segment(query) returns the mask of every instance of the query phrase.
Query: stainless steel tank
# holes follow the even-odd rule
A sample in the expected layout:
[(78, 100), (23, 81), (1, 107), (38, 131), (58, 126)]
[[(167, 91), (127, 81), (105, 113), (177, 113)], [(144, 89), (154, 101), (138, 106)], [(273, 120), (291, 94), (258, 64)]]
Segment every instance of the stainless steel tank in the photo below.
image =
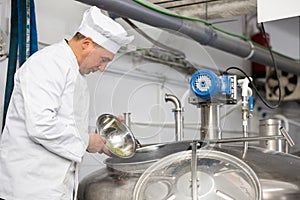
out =
[[(222, 144), (221, 146), (216, 145), (212, 146), (205, 145), (202, 149), (221, 153), (208, 154), (207, 158), (215, 160), (214, 162), (205, 162), (205, 159), (200, 157), (198, 163), (198, 173), (202, 174), (204, 182), (200, 182), (198, 199), (214, 199), (213, 197), (209, 198), (205, 198), (204, 194), (215, 195), (216, 191), (221, 191), (217, 199), (226, 199), (235, 200), (242, 199), (285, 200), (296, 200), (300, 199), (300, 176), (298, 172), (300, 168), (300, 158), (289, 154), (269, 150), (258, 147), (249, 147), (243, 159), (243, 146)], [(107, 168), (102, 169), (93, 173), (85, 178), (80, 184), (79, 189), (79, 200), (100, 200), (104, 199), (115, 200), (131, 200), (139, 187), (144, 187), (142, 178), (146, 176), (144, 172), (154, 166), (169, 163), (164, 161), (167, 156), (177, 152), (187, 152), (191, 142), (177, 142), (179, 143), (164, 144), (156, 146), (156, 150), (137, 153), (136, 157), (126, 161), (121, 159), (111, 158), (106, 160)], [(176, 199), (187, 200), (193, 199), (192, 194), (180, 196), (181, 193), (187, 193), (191, 187), (186, 184), (182, 184), (182, 180), (188, 181), (184, 174), (189, 173), (188, 162), (179, 162), (175, 165), (170, 162), (170, 168), (174, 173), (169, 178), (172, 184), (161, 184), (167, 179), (162, 176), (155, 176), (157, 183), (150, 185), (147, 195), (154, 193), (163, 194), (171, 199), (175, 200), (176, 195), (181, 197)], [(261, 194), (260, 198), (252, 196), (243, 196), (242, 190), (251, 193), (257, 190), (257, 184), (247, 184), (248, 180), (255, 180), (257, 177)], [(222, 179), (216, 179), (215, 175), (224, 170), (225, 166), (236, 166), (230, 170), (226, 170), (232, 175)], [(228, 155), (233, 156), (237, 163), (245, 163), (241, 165), (234, 165)], [(168, 194), (173, 191), (177, 184), (177, 192), (175, 197)], [(252, 170), (253, 174), (245, 178), (246, 172)], [(223, 190), (213, 190), (212, 184)], [(152, 199), (144, 196), (141, 199)], [(218, 160), (213, 156), (219, 155)], [(244, 166), (240, 170), (238, 166)], [(157, 196), (152, 198), (158, 200)], [(222, 153), (227, 154), (222, 157)], [(180, 156), (176, 159), (180, 161)], [(169, 169), (166, 165), (164, 169)], [(139, 199), (139, 195), (134, 198)], [(224, 192), (225, 196), (219, 196), (223, 194)], [(175, 170), (174, 166), (178, 166)]]
[[(262, 200), (293, 200), (300, 199), (300, 174), (297, 172), (300, 168), (300, 161), (299, 157), (293, 155), (280, 152), (276, 151), (268, 150), (263, 148), (257, 147), (249, 147), (245, 157), (243, 160), (251, 167), (256, 174), (259, 179), (262, 189)], [(222, 145), (222, 148), (215, 146), (214, 149), (220, 151), (230, 154), (238, 158), (242, 159), (243, 150), (243, 146), (232, 146)]]
[(229, 154), (211, 149), (200, 149), (196, 151), (188, 150), (190, 151), (179, 152), (168, 156), (158, 161), (146, 170), (139, 179), (135, 187), (133, 199), (140, 200), (164, 200), (168, 199), (177, 200), (208, 200), (241, 199), (246, 200), (261, 199), (261, 185), (254, 171), (244, 162), (236, 157)]
[[(193, 141), (181, 141), (183, 142), (166, 143), (160, 144), (148, 145), (138, 149), (133, 157), (126, 159), (112, 157), (105, 160), (106, 168), (104, 168), (94, 172), (87, 176), (80, 182), (78, 190), (78, 200), (130, 200), (132, 199), (134, 187), (138, 179), (143, 172), (154, 163), (160, 159), (168, 155), (178, 152), (185, 151), (191, 148), (190, 144)], [(204, 146), (204, 142), (199, 142), (200, 146)]]
[[(261, 119), (259, 122), (259, 132), (260, 136), (268, 136), (281, 135), (280, 130), (279, 130), (282, 126), (282, 120), (274, 118), (275, 119)], [(284, 140), (278, 139), (280, 140), (267, 140), (261, 141), (259, 142), (259, 146), (267, 149), (277, 151), (284, 152), (286, 147), (285, 145), (286, 145)]]

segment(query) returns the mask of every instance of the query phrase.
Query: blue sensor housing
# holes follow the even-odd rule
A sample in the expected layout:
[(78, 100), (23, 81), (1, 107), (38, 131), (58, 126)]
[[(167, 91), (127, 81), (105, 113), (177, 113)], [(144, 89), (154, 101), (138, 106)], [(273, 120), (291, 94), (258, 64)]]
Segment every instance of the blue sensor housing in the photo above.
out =
[(217, 96), (221, 91), (222, 93), (221, 86), (221, 81), (216, 74), (209, 70), (200, 70), (193, 74), (193, 75), (190, 81), (190, 85), (191, 89), (195, 94), (197, 96), (204, 99), (212, 99), (210, 98)]

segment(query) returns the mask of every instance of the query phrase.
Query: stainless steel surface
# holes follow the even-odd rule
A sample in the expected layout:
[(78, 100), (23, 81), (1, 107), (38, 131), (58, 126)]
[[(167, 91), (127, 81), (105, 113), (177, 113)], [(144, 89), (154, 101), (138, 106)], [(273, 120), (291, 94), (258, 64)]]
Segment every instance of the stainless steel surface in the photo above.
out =
[(100, 116), (99, 116), (96, 123), (98, 133), (106, 138), (106, 145), (113, 156), (128, 158), (132, 157), (135, 153), (136, 149), (136, 141), (132, 133), (128, 127), (116, 117), (114, 115), (108, 114), (104, 114)]
[(222, 137), (222, 135), (220, 125), (220, 105), (217, 103), (209, 103), (205, 104), (201, 104), (200, 106), (201, 114), (201, 129), (200, 127), (201, 140), (208, 140), (221, 139)]
[(183, 120), (184, 122), (183, 113), (183, 109), (181, 105), (181, 103), (177, 97), (173, 95), (169, 94), (165, 94), (165, 101), (167, 102), (169, 101), (173, 103), (175, 107), (173, 110), (175, 119), (175, 135), (176, 141), (181, 141), (183, 138)]
[(261, 141), (274, 140), (285, 139), (284, 137), (280, 135), (281, 136), (277, 135), (278, 136), (273, 135), (275, 136), (256, 137), (245, 137), (229, 138), (223, 138), (219, 140), (220, 139), (214, 140), (210, 140), (206, 142), (210, 143), (228, 143), (245, 142)]
[(82, 180), (79, 184), (78, 193), (78, 197), (77, 195), (78, 200), (132, 200), (132, 194), (134, 186), (138, 179), (140, 175), (139, 173), (131, 174), (124, 173), (112, 170), (108, 168), (103, 168), (90, 174)]
[(126, 124), (129, 129), (131, 128), (131, 113), (125, 112), (127, 113), (123, 113), (124, 121), (125, 125)]
[[(133, 157), (126, 159), (119, 158), (113, 157), (105, 160), (106, 168), (101, 169), (94, 172), (85, 177), (79, 184), (78, 196), (78, 200), (132, 200), (133, 190), (136, 183), (140, 175), (149, 167), (154, 163), (160, 159), (170, 154), (188, 150), (191, 149), (191, 145), (192, 141), (183, 141), (179, 142), (156, 144), (141, 147), (137, 149), (136, 153)], [(202, 142), (199, 142), (199, 148), (206, 145)]]
[[(296, 200), (300, 199), (300, 175), (298, 172), (300, 168), (300, 158), (292, 155), (276, 151), (268, 150), (263, 148), (250, 146), (247, 151), (247, 155), (243, 160), (251, 167), (258, 177), (262, 187), (262, 194), (263, 200)], [(221, 149), (215, 145), (214, 150), (221, 151), (232, 155), (238, 158), (242, 158), (242, 146), (236, 146), (222, 145)]]
[(284, 136), (287, 142), (291, 147), (295, 145), (294, 141), (293, 140), (288, 133), (284, 128), (285, 127), (280, 127), (279, 129), (280, 133)]
[[(260, 136), (267, 136), (282, 135), (279, 130), (280, 127), (282, 127), (282, 121), (279, 119), (263, 119), (259, 121), (259, 132)], [(262, 141), (259, 142), (259, 146), (270, 150), (274, 150), (282, 152), (284, 152), (285, 148), (285, 144), (283, 140), (279, 139), (280, 140)]]
[(192, 149), (191, 166), (191, 171), (192, 187), (192, 200), (198, 200), (198, 188), (202, 186), (200, 186), (198, 185), (198, 181), (197, 166), (197, 159), (198, 161), (197, 154), (197, 144), (198, 143), (194, 142), (192, 144)]
[[(248, 96), (242, 96), (242, 125), (243, 137), (248, 137), (248, 123), (249, 113), (249, 109)], [(245, 156), (249, 145), (247, 141), (242, 142), (244, 143), (243, 157)], [(248, 89), (248, 85), (249, 81), (246, 79), (243, 84), (243, 85), (246, 84)]]
[[(99, 170), (89, 175), (80, 183), (79, 190), (79, 200), (115, 200), (119, 199), (126, 200), (132, 200), (133, 190), (136, 183), (143, 172), (162, 158), (173, 153), (189, 150), (191, 141), (184, 141), (177, 143), (177, 142), (165, 144), (150, 145), (142, 148), (140, 154), (137, 149), (136, 155), (129, 159), (113, 158), (106, 159), (107, 168)], [(255, 173), (258, 178), (261, 185), (263, 200), (300, 200), (300, 174), (298, 172), (300, 168), (300, 158), (296, 156), (275, 151), (268, 150), (263, 148), (250, 146), (244, 159), (242, 159), (243, 145), (233, 145), (223, 144), (221, 147), (217, 146), (205, 146), (205, 150), (223, 152), (233, 156), (237, 159), (243, 160)], [(211, 179), (204, 173), (198, 171), (201, 183), (199, 187), (205, 190), (211, 186)], [(189, 179), (180, 179), (179, 189), (183, 190), (188, 188), (183, 180)], [(230, 198), (219, 189), (218, 194), (222, 200)], [(167, 190), (166, 184), (162, 183), (157, 179), (157, 186), (163, 187)], [(226, 187), (231, 185), (220, 181), (218, 184)], [(174, 173), (169, 179), (174, 179), (177, 177)], [(236, 179), (226, 179), (227, 183)], [(209, 167), (209, 162), (203, 165)], [(184, 198), (181, 200), (187, 200), (190, 198)], [(180, 163), (176, 165), (180, 168)], [(188, 166), (190, 170), (190, 161)], [(281, 136), (273, 136), (276, 137), (283, 137)]]
[[(146, 146), (137, 149), (136, 153), (133, 157), (125, 159), (121, 158), (109, 158), (105, 160), (105, 164), (110, 168), (115, 170), (124, 172), (129, 173), (140, 173), (142, 172), (151, 165), (158, 160), (166, 156), (176, 152), (183, 151), (190, 149), (191, 149), (191, 145), (192, 141), (180, 141), (182, 142), (177, 142), (157, 144), (148, 146)], [(204, 146), (204, 142), (199, 142), (200, 146), (198, 147)]]
[[(196, 171), (197, 175), (192, 176), (193, 172), (191, 168), (191, 164), (193, 157), (192, 151), (179, 152), (166, 157), (155, 163), (144, 172), (139, 179), (135, 187), (133, 199), (136, 200), (167, 200), (165, 199), (180, 200), (202, 199), (209, 200), (222, 200), (226, 199), (235, 200), (261, 200), (261, 186), (258, 178), (253, 170), (244, 162), (240, 159), (236, 157), (226, 153), (209, 149), (199, 149), (196, 153)], [(196, 184), (200, 184), (200, 188), (191, 181), (196, 177), (194, 176), (200, 177)], [(196, 194), (194, 194), (194, 186), (196, 189)]]

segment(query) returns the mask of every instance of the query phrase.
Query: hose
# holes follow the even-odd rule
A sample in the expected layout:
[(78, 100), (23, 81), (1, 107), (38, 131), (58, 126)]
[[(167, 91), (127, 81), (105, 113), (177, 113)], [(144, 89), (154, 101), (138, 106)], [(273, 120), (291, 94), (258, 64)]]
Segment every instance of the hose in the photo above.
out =
[[(6, 117), (7, 112), (10, 100), (14, 85), (14, 75), (16, 71), (17, 67), (17, 58), (19, 58), (19, 66), (21, 66), (28, 58), (31, 55), (38, 50), (37, 36), (35, 15), (34, 6), (34, 0), (11, 0), (11, 21), (10, 42), (8, 63), (6, 83), (4, 102), (3, 113), (3, 118), (2, 129), (4, 128)], [(19, 57), (17, 52), (19, 48)]]

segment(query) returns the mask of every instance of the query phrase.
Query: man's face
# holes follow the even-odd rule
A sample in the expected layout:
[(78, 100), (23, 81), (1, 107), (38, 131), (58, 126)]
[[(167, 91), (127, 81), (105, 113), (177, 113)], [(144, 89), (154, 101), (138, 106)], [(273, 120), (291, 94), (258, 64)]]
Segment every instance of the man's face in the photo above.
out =
[(113, 60), (114, 54), (107, 50), (99, 46), (95, 45), (90, 51), (80, 66), (80, 68), (79, 70), (81, 74), (89, 74), (89, 73), (98, 71), (98, 70), (102, 72), (104, 71), (108, 63)]

